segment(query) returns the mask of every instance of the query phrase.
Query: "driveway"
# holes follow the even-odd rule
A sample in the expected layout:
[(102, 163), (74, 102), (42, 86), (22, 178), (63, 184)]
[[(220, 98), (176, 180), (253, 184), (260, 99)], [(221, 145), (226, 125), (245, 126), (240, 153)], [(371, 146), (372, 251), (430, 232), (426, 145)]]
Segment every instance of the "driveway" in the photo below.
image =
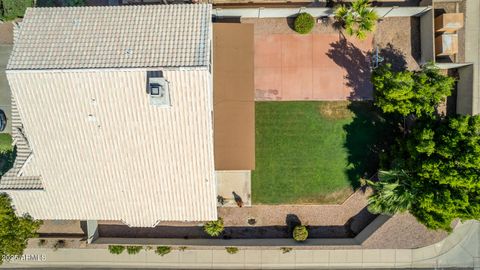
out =
[(255, 78), (256, 100), (335, 100), (358, 99), (372, 99), (372, 87), (370, 81), (370, 59), (367, 55), (372, 49), (372, 37), (367, 38), (364, 42), (351, 38), (346, 38), (337, 33), (315, 33), (307, 35), (302, 35), (294, 33), (255, 34)]

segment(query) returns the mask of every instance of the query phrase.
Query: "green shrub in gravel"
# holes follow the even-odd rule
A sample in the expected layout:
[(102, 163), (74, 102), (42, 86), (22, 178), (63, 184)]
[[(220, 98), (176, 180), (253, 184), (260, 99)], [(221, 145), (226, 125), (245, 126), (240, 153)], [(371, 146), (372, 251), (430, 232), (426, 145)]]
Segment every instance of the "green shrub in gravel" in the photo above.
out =
[(120, 245), (109, 245), (108, 248), (110, 253), (112, 254), (116, 254), (118, 255), (122, 253), (125, 249), (125, 247)]
[(235, 254), (238, 253), (239, 249), (236, 247), (227, 247), (225, 248), (227, 252), (227, 253), (231, 254)]
[(313, 29), (315, 22), (315, 20), (313, 16), (308, 13), (301, 13), (295, 18), (294, 25), (294, 29), (297, 33), (304, 34), (308, 34)]
[(214, 237), (218, 236), (222, 233), (224, 229), (224, 225), (222, 217), (215, 221), (210, 221), (205, 224), (203, 228), (205, 232), (209, 235)]
[(141, 246), (127, 246), (126, 249), (127, 249), (127, 253), (131, 255), (137, 254), (144, 248)]
[(171, 247), (167, 246), (158, 246), (155, 251), (155, 253), (161, 256), (163, 256), (171, 252)]
[(305, 225), (299, 225), (295, 227), (293, 231), (293, 237), (295, 241), (299, 241), (300, 242), (305, 241), (308, 237), (308, 231)]

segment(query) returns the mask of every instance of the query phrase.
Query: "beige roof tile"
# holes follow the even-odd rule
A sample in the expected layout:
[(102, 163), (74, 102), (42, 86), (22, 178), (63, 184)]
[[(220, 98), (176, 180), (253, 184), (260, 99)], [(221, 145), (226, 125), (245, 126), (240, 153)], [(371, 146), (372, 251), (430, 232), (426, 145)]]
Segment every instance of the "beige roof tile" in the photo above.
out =
[(206, 4), (183, 4), (181, 5), (158, 5), (107, 7), (32, 8), (27, 10), (20, 29), (16, 33), (14, 48), (7, 69), (50, 69), (136, 67), (195, 67), (208, 65), (210, 56), (210, 38), (211, 6)]

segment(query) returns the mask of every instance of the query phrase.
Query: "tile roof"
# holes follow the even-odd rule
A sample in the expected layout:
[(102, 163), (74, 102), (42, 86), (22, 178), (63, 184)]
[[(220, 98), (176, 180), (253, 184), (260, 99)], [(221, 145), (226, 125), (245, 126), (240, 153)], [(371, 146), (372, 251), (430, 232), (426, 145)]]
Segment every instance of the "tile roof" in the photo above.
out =
[(121, 220), (132, 226), (149, 227), (160, 221), (198, 221), (213, 220), (217, 218), (216, 198), (216, 181), (214, 171), (211, 75), (208, 70), (163, 70), (163, 76), (169, 83), (171, 107), (165, 108), (151, 105), (145, 86), (147, 82), (147, 71), (143, 69), (129, 70), (71, 70), (55, 72), (7, 71), (7, 77), (17, 104), (23, 125), (23, 131), (33, 152), (33, 159), (28, 162), (23, 175), (28, 176), (41, 175), (44, 191), (7, 190), (19, 213), (27, 212), (39, 219)]
[(12, 99), (12, 135), (14, 143), (16, 147), (16, 155), (13, 167), (6, 172), (0, 179), (0, 190), (23, 189), (43, 189), (43, 188), (40, 176), (23, 176), (23, 172), (29, 161), (33, 158), (31, 149), (28, 142), (23, 133), (23, 126), (21, 122), (17, 107), (14, 99)]
[(17, 33), (15, 43), (7, 69), (13, 70), (22, 69), (61, 69), (84, 68), (124, 68), (147, 67), (203, 67), (208, 66), (210, 59), (211, 6), (207, 4), (181, 4), (179, 5), (159, 5), (100, 7), (32, 8), (28, 9)]

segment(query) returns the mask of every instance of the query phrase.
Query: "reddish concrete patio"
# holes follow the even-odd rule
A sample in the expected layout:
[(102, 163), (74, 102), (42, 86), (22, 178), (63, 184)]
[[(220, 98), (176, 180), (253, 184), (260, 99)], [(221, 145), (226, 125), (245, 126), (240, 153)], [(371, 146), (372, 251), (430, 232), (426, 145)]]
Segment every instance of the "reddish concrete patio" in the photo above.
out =
[(372, 50), (372, 37), (367, 38), (364, 42), (351, 38), (346, 38), (336, 33), (316, 33), (307, 35), (276, 33), (269, 34), (261, 33), (255, 33), (255, 78), (256, 100), (334, 100), (357, 99), (372, 99), (372, 87), (370, 83), (370, 57), (366, 54)]

